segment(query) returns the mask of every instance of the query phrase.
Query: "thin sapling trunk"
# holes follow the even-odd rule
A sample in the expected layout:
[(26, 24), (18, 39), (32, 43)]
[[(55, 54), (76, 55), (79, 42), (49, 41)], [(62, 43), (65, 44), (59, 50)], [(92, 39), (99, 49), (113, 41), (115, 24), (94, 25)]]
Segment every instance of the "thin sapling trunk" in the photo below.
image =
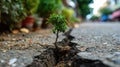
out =
[(59, 32), (57, 31), (56, 35), (55, 46), (56, 50), (58, 48), (57, 43), (59, 36)]

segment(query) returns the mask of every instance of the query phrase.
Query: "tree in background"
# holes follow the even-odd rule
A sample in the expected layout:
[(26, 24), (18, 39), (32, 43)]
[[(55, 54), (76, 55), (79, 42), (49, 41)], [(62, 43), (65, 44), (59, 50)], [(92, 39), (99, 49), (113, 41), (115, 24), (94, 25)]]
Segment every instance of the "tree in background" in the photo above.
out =
[(23, 1), (23, 5), (26, 13), (27, 13), (27, 15), (23, 21), (22, 22), (22, 27), (29, 28), (27, 29), (32, 30), (33, 26), (35, 22), (35, 16), (34, 16), (37, 11), (38, 6), (39, 4), (39, 0), (21, 0)]
[(99, 16), (94, 15), (89, 19), (93, 21), (98, 21), (99, 20)]
[(88, 5), (90, 3), (94, 1), (92, 0), (77, 0), (78, 6), (78, 10), (83, 19), (87, 16), (86, 15), (90, 13), (90, 9)]
[(22, 0), (25, 10), (27, 14), (28, 15), (32, 15), (36, 13), (38, 6), (40, 1), (38, 0)]
[(18, 23), (22, 23), (20, 22), (25, 18), (26, 14), (25, 10), (23, 6), (22, 0), (2, 0), (2, 3), (0, 5), (2, 5), (1, 8), (1, 15), (2, 17), (0, 19), (1, 19), (0, 26), (1, 27), (0, 31), (9, 30), (11, 30), (17, 27), (20, 27), (17, 25), (21, 25)]
[(103, 8), (102, 8), (98, 11), (102, 14), (108, 15), (112, 13), (112, 10), (109, 8), (105, 7)]
[(61, 7), (62, 3), (61, 0), (40, 0), (40, 1), (37, 12), (40, 18), (41, 16), (43, 19), (41, 27), (43, 28), (47, 28), (48, 27), (48, 23), (47, 25), (46, 22), (50, 15), (54, 13), (59, 13), (61, 11)]

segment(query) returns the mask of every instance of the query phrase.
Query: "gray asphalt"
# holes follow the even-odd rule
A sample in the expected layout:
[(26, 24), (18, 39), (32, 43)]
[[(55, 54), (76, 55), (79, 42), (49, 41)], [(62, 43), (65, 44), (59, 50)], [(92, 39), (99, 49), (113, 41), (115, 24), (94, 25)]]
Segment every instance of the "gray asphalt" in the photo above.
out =
[[(72, 41), (75, 42), (80, 45), (77, 46), (77, 48), (80, 50), (82, 50), (77, 54), (84, 58), (93, 60), (96, 59), (100, 60), (106, 64), (110, 65), (112, 67), (120, 67), (120, 22), (116, 23), (114, 22), (108, 23), (109, 22), (105, 23), (81, 23), (78, 28), (74, 28), (71, 34), (71, 35), (75, 36), (75, 39)], [(54, 34), (50, 32), (50, 30), (45, 31), (40, 30), (40, 32), (35, 32), (27, 34), (19, 34), (13, 35), (15, 34), (9, 34), (4, 36), (0, 36), (0, 67), (9, 67), (9, 65), (10, 65), (14, 67), (24, 67), (26, 65), (30, 64), (33, 60), (33, 56), (35, 56), (41, 53), (45, 50), (47, 49), (42, 48), (46, 45), (53, 45), (53, 44), (55, 40), (55, 36)], [(63, 39), (62, 34), (60, 34), (60, 36), (59, 40)], [(106, 60), (106, 58), (109, 58), (109, 61)], [(22, 64), (21, 62), (22, 60)], [(11, 63), (12, 61), (12, 65)], [(14, 66), (15, 65), (17, 66)]]
[[(77, 47), (82, 51), (79, 53), (77, 54), (81, 56), (84, 58), (90, 59), (94, 60), (92, 59), (97, 59), (104, 60), (103, 62), (108, 63), (106, 64), (110, 65), (114, 67), (118, 67), (117, 66), (114, 66), (118, 64), (118, 66), (119, 67), (120, 65), (119, 61), (120, 63), (120, 22), (110, 22), (112, 23), (106, 22), (107, 23), (103, 22), (104, 23), (100, 22), (102, 23), (83, 23), (79, 25), (79, 27), (74, 29), (71, 34), (74, 36), (75, 36), (75, 40), (72, 41), (75, 42), (79, 44)], [(114, 59), (113, 56), (113, 55), (117, 54), (115, 53), (119, 54), (119, 57), (116, 58), (115, 56)], [(112, 61), (106, 62), (105, 59), (109, 57), (110, 59), (111, 61), (112, 59)], [(115, 61), (118, 63), (114, 63), (113, 64), (113, 58)]]

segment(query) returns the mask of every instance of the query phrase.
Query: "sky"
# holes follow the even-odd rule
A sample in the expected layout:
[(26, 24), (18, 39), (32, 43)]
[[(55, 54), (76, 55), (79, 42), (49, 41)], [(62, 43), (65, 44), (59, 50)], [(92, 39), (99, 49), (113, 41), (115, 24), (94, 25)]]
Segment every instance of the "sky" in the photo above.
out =
[(108, 0), (94, 0), (92, 1), (94, 2), (89, 5), (92, 9), (93, 7), (93, 14), (88, 14), (86, 17), (86, 19), (90, 19), (94, 13), (94, 15), (99, 15), (98, 10), (99, 10), (102, 5), (103, 7), (103, 4)]
[(107, 0), (93, 0), (94, 2), (88, 6), (90, 6), (90, 7), (94, 8), (93, 13), (93, 14), (97, 14), (99, 9)]

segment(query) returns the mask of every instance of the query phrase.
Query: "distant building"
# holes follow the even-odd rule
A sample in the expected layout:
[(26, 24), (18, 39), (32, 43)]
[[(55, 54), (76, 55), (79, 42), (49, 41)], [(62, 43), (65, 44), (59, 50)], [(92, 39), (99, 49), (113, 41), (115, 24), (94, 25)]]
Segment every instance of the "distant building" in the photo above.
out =
[(116, 10), (116, 9), (120, 8), (120, 0), (107, 0), (110, 2), (109, 6), (112, 10)]

